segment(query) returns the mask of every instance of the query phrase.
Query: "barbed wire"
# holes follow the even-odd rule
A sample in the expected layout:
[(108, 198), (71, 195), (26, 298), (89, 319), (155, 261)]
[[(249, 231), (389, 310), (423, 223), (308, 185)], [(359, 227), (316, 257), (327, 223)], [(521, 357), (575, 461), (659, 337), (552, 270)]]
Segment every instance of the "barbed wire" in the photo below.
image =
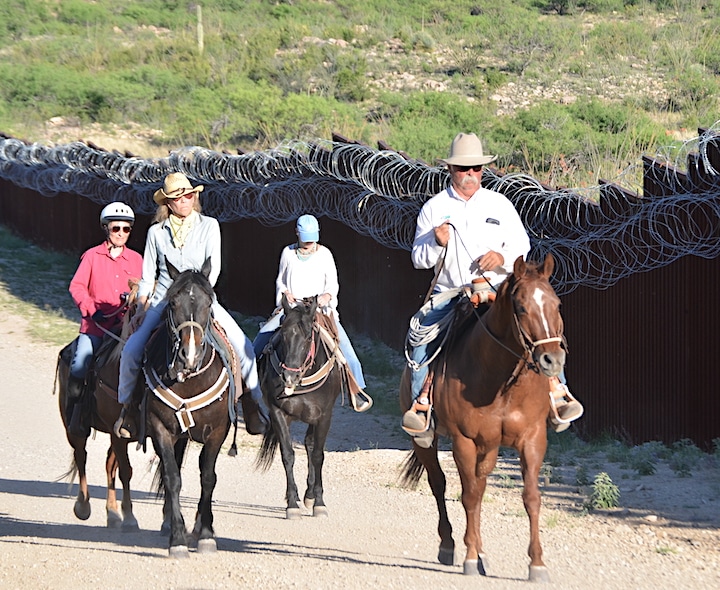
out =
[[(0, 177), (51, 198), (62, 193), (78, 194), (102, 205), (119, 199), (129, 204), (138, 214), (153, 215), (155, 208), (152, 196), (168, 173), (178, 170), (205, 187), (202, 210), (222, 222), (252, 219), (271, 227), (291, 222), (304, 213), (329, 217), (388, 248), (411, 249), (417, 214), (426, 200), (449, 185), (449, 175), (446, 169), (413, 160), (389, 150), (376, 150), (364, 145), (321, 140), (313, 142), (288, 141), (270, 150), (234, 155), (194, 146), (181, 148), (160, 159), (146, 159), (105, 150), (79, 142), (54, 146), (27, 143), (4, 136), (0, 140)], [(662, 197), (642, 197), (641, 187), (631, 187), (638, 170), (626, 169), (614, 183), (579, 189), (550, 189), (524, 173), (501, 175), (487, 168), (482, 179), (486, 187), (505, 194), (516, 207), (531, 237), (533, 259), (552, 252), (558, 264), (553, 283), (561, 295), (581, 285), (605, 290), (626, 276), (667, 265), (686, 254), (715, 259), (720, 253), (720, 184), (711, 153), (720, 154), (719, 121), (703, 134), (676, 147), (661, 149), (654, 158), (661, 164), (652, 168), (653, 181), (664, 188)]]

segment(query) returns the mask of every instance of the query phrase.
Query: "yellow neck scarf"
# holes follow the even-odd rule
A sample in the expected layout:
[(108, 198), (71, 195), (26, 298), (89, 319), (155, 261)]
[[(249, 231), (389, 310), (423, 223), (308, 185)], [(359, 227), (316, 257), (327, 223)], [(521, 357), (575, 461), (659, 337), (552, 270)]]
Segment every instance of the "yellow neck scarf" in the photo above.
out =
[(168, 219), (169, 219), (170, 226), (173, 242), (176, 248), (182, 248), (186, 241), (188, 235), (194, 225), (197, 215), (196, 211), (192, 211), (187, 217), (183, 218), (171, 214)]

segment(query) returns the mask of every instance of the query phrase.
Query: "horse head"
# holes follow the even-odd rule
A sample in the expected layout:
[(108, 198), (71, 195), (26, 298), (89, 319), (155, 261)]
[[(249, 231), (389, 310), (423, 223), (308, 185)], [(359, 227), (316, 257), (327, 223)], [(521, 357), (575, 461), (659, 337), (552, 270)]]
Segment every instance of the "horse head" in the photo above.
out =
[(214, 291), (208, 279), (211, 268), (211, 260), (207, 258), (199, 271), (193, 270), (179, 271), (166, 259), (168, 271), (173, 281), (166, 294), (166, 322), (169, 335), (173, 344), (173, 349), (168, 366), (169, 374), (175, 377), (178, 382), (183, 382), (187, 376), (200, 368), (208, 344), (207, 335), (211, 319), (211, 309), (214, 299)]
[(316, 341), (314, 335), (314, 324), (317, 307), (317, 297), (297, 300), (294, 306), (288, 302), (286, 297), (283, 293), (282, 304), (285, 316), (280, 329), (280, 346), (282, 350), (281, 373), (281, 377), (286, 393), (292, 393), (300, 383), (306, 371), (313, 365), (316, 352)]
[(564, 325), (560, 310), (560, 301), (549, 281), (554, 269), (554, 258), (548, 253), (543, 263), (527, 262), (520, 256), (514, 263), (513, 273), (501, 287), (498, 293), (498, 300), (504, 295), (511, 301), (517, 340), (535, 365), (535, 369), (550, 377), (559, 375), (565, 363), (566, 347), (563, 331)]

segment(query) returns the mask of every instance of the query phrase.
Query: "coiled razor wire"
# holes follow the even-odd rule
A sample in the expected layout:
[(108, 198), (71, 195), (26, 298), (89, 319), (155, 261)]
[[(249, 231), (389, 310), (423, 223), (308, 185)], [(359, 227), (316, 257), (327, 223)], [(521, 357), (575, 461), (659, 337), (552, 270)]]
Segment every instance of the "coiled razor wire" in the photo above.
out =
[[(145, 159), (92, 147), (82, 142), (53, 146), (27, 143), (4, 136), (0, 138), (0, 178), (49, 197), (64, 193), (79, 194), (101, 205), (118, 200), (128, 203), (138, 214), (153, 215), (155, 208), (152, 196), (169, 172), (181, 171), (195, 183), (204, 185), (203, 210), (223, 223), (252, 218), (269, 227), (291, 222), (304, 213), (326, 216), (389, 248), (411, 250), (417, 214), (426, 200), (449, 185), (447, 170), (409, 159), (391, 150), (375, 150), (365, 145), (319, 140), (314, 142), (288, 141), (270, 150), (234, 155), (197, 147), (184, 147), (160, 159)], [(675, 148), (662, 150), (655, 158), (667, 164), (653, 168), (654, 182), (664, 187), (665, 196), (644, 198), (638, 186), (633, 192), (614, 184), (574, 190), (549, 189), (525, 174), (499, 175), (486, 168), (483, 178), (484, 185), (505, 195), (514, 203), (532, 240), (531, 258), (539, 259), (552, 252), (557, 264), (553, 283), (559, 294), (569, 293), (581, 285), (602, 290), (632, 274), (664, 266), (688, 254), (710, 259), (720, 255), (720, 179), (708, 151), (719, 152), (718, 122), (701, 135)], [(619, 180), (631, 178), (636, 171), (629, 167)]]

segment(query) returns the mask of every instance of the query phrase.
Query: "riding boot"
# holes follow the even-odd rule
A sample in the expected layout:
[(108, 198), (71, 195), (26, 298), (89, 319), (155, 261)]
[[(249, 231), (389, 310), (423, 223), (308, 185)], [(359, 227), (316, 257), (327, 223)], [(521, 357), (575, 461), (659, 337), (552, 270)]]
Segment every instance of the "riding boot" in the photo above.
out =
[(267, 427), (266, 422), (262, 419), (259, 404), (254, 400), (253, 400), (249, 391), (245, 391), (240, 397), (243, 416), (247, 432), (252, 435), (265, 434)]
[(68, 433), (74, 436), (87, 438), (90, 433), (90, 428), (88, 424), (84, 423), (83, 398), (85, 383), (84, 378), (69, 375), (67, 386), (67, 404), (66, 409), (67, 429)]
[(113, 431), (117, 437), (125, 439), (134, 439), (137, 435), (137, 422), (132, 403), (124, 403), (119, 416), (113, 427)]
[(68, 433), (79, 438), (88, 438), (90, 435), (90, 428), (85, 419), (83, 404), (82, 400), (71, 400), (68, 405), (68, 414), (69, 418), (67, 428)]

